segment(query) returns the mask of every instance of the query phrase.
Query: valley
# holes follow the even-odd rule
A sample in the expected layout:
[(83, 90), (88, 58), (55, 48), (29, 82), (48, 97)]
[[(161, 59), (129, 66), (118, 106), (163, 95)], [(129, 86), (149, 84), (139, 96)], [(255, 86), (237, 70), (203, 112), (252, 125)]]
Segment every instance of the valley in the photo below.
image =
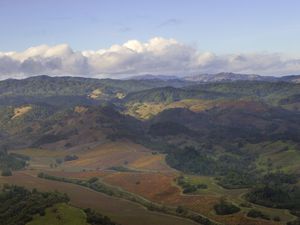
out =
[[(300, 147), (300, 118), (299, 103), (300, 87), (298, 83), (277, 81), (252, 81), (212, 82), (198, 83), (194, 81), (176, 80), (169, 81), (156, 79), (120, 80), (102, 80), (64, 77), (56, 78), (42, 76), (21, 80), (12, 80), (0, 82), (0, 164), (0, 183), (3, 187), (7, 184), (23, 186), (30, 190), (36, 189), (40, 191), (58, 191), (69, 195), (70, 201), (67, 205), (50, 206), (58, 207), (71, 213), (75, 210), (90, 208), (120, 224), (129, 225), (151, 225), (155, 224), (166, 225), (172, 224), (187, 225), (197, 224), (256, 225), (296, 224), (300, 210)], [(54, 215), (49, 207), (45, 214), (50, 217)], [(25, 225), (40, 224), (34, 220)], [(41, 217), (35, 216), (36, 221), (43, 221)], [(222, 208), (221, 212), (217, 212), (216, 206)]]
[[(242, 212), (231, 216), (218, 216), (213, 211), (213, 207), (223, 196), (239, 206), (246, 201), (242, 196), (248, 191), (245, 189), (237, 189), (231, 190), (223, 188), (217, 184), (213, 177), (189, 175), (184, 175), (192, 183), (202, 183), (208, 185), (207, 189), (201, 190), (193, 194), (183, 194), (181, 188), (176, 183), (176, 179), (183, 174), (167, 166), (163, 155), (158, 154), (152, 155), (151, 151), (139, 145), (131, 143), (127, 142), (106, 143), (86, 152), (82, 152), (79, 150), (69, 151), (34, 149), (28, 149), (13, 151), (13, 152), (31, 157), (28, 167), (25, 171), (14, 172), (12, 177), (1, 178), (0, 183), (16, 184), (30, 188), (37, 188), (43, 191), (57, 190), (68, 194), (71, 199), (71, 205), (83, 208), (93, 208), (108, 216), (117, 222), (122, 222), (122, 224), (134, 224), (134, 220), (140, 221), (146, 219), (151, 224), (156, 220), (163, 224), (194, 224), (193, 222), (160, 213), (152, 213), (146, 209), (142, 212), (143, 207), (138, 204), (118, 198), (116, 198), (81, 187), (77, 185), (42, 179), (37, 176), (39, 172), (41, 172), (55, 176), (83, 180), (88, 180), (95, 177), (100, 179), (106, 183), (143, 197), (153, 202), (164, 205), (174, 207), (181, 206), (200, 214), (212, 218), (217, 222), (224, 224), (279, 224), (271, 222), (256, 220), (248, 218), (245, 214), (249, 211), (248, 207), (243, 208)], [(282, 224), (296, 218), (286, 210), (274, 209), (267, 208), (252, 204), (251, 208), (258, 209), (270, 216), (275, 215), (280, 215)], [(55, 159), (62, 157), (67, 154), (76, 154), (79, 158), (78, 160), (70, 161), (61, 164), (54, 168), (51, 164), (55, 163)], [(122, 168), (122, 166), (130, 169), (130, 171), (118, 171), (111, 167)], [(134, 211), (139, 217), (134, 216), (134, 219), (128, 216)], [(131, 153), (135, 157), (129, 157)], [(120, 216), (118, 212), (122, 212)], [(103, 167), (96, 167), (100, 165)]]

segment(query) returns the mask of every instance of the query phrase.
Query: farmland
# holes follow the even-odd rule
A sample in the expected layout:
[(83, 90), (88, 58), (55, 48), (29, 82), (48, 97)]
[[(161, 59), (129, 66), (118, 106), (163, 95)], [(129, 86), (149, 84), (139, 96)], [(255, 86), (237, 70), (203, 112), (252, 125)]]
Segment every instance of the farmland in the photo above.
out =
[(91, 170), (101, 171), (115, 166), (123, 166), (137, 170), (154, 171), (158, 170), (163, 172), (174, 171), (165, 162), (165, 155), (161, 154), (155, 154), (150, 150), (140, 145), (125, 141), (121, 141), (117, 142), (106, 142), (94, 148), (77, 149), (73, 150), (58, 150), (36, 149), (28, 149), (13, 151), (31, 157), (29, 168), (34, 169), (50, 169), (49, 167), (51, 163), (55, 164), (55, 159), (63, 159), (65, 155), (76, 154), (79, 158), (78, 160), (70, 161), (58, 166), (60, 170), (70, 171)]
[[(241, 211), (235, 214), (223, 216), (216, 215), (213, 209), (214, 205), (219, 202), (221, 198), (225, 196), (231, 202), (238, 205), (245, 203), (243, 196), (247, 191), (247, 189), (225, 189), (218, 185), (213, 177), (205, 176), (186, 175), (168, 167), (164, 160), (164, 155), (160, 154), (155, 154), (147, 148), (125, 141), (120, 142), (108, 142), (100, 145), (93, 149), (66, 151), (39, 149), (29, 149), (19, 150), (16, 152), (29, 156), (31, 160), (28, 167), (24, 172), (14, 172), (14, 176), (0, 179), (0, 183), (8, 183), (22, 185), (29, 188), (35, 187), (44, 191), (55, 190), (65, 192), (70, 196), (72, 205), (84, 208), (90, 207), (110, 217), (115, 221), (127, 225), (135, 225), (136, 214), (144, 221), (146, 217), (149, 224), (155, 220), (160, 221), (160, 224), (194, 224), (192, 221), (149, 211), (141, 206), (129, 201), (108, 196), (77, 185), (41, 179), (36, 177), (39, 171), (46, 172), (55, 176), (87, 180), (93, 177), (98, 177), (104, 182), (157, 203), (174, 207), (181, 206), (213, 219), (221, 223), (225, 223), (231, 225), (241, 224), (246, 225), (273, 225), (278, 223), (259, 219), (253, 219), (246, 216), (247, 212), (251, 209), (258, 209), (271, 217), (280, 215), (281, 220), (279, 224), (295, 219), (285, 210), (273, 209), (251, 204), (251, 208), (245, 207), (241, 207)], [(207, 189), (203, 189), (191, 194), (183, 194), (181, 187), (177, 184), (176, 180), (179, 176), (183, 176), (186, 181), (192, 184), (203, 184), (207, 185)], [(68, 161), (54, 167), (50, 167), (49, 164), (54, 163), (57, 158), (62, 158), (68, 154), (77, 154), (78, 160)], [(132, 169), (132, 171), (125, 172), (110, 170), (114, 166), (121, 166)], [(131, 215), (133, 211), (137, 212), (133, 219)]]
[[(191, 182), (200, 183), (204, 183), (208, 185), (208, 189), (200, 190), (197, 194), (191, 195), (183, 195), (179, 187), (175, 185), (174, 180), (177, 174), (159, 174), (151, 173), (153, 174), (127, 173), (118, 173), (105, 176), (104, 180), (109, 183), (120, 186), (129, 191), (143, 196), (154, 201), (169, 205), (180, 205), (200, 213), (220, 222), (226, 222), (226, 224), (235, 224), (239, 223), (246, 224), (277, 224), (273, 222), (255, 220), (245, 217), (245, 213), (250, 209), (245, 207), (240, 213), (227, 216), (218, 216), (213, 211), (213, 206), (219, 201), (221, 197), (226, 196), (231, 201), (239, 205), (244, 202), (242, 195), (246, 193), (246, 190), (241, 189), (231, 190), (226, 190), (219, 186), (209, 177), (203, 177), (191, 176), (190, 178)], [(288, 221), (294, 218), (285, 210), (270, 209), (262, 207), (256, 205), (252, 205), (253, 208), (257, 208), (262, 211), (271, 216), (274, 215), (279, 215), (283, 221)]]
[(126, 225), (140, 225), (140, 221), (144, 221), (144, 225), (151, 225), (157, 223), (164, 225), (170, 225), (174, 224), (183, 225), (191, 225), (196, 223), (191, 222), (188, 220), (149, 211), (137, 204), (127, 201), (107, 196), (80, 186), (76, 185), (41, 179), (24, 172), (17, 172), (11, 177), (0, 179), (1, 184), (6, 183), (22, 185), (28, 188), (36, 188), (42, 191), (51, 191), (56, 190), (68, 194), (71, 200), (71, 205), (83, 208), (92, 208), (99, 211), (113, 220)]

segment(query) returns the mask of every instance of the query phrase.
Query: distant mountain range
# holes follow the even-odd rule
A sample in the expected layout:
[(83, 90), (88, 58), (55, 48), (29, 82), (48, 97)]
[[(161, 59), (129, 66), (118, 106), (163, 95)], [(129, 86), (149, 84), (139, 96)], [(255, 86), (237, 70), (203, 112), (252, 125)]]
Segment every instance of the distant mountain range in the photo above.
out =
[(291, 82), (296, 83), (300, 83), (300, 75), (292, 75), (288, 76), (284, 76), (279, 78), (280, 81)]
[(125, 79), (128, 80), (154, 80), (156, 79), (168, 81), (166, 80), (172, 80), (176, 79), (174, 80), (181, 79), (177, 76), (173, 75), (157, 75), (147, 74), (143, 74), (145, 75), (132, 76), (128, 78)]
[(242, 80), (253, 81), (276, 81), (277, 79), (276, 77), (270, 76), (262, 76), (254, 74), (242, 74), (232, 73), (228, 73), (222, 72), (224, 73), (210, 74), (203, 74), (191, 76), (184, 77), (185, 80), (200, 82), (206, 82), (204, 83), (211, 82), (215, 82), (234, 81)]
[(172, 80), (176, 79), (181, 80), (202, 83), (227, 82), (242, 81), (257, 81), (276, 82), (280, 81), (287, 82), (300, 83), (300, 75), (292, 75), (279, 77), (271, 76), (263, 76), (255, 74), (242, 74), (227, 72), (221, 72), (223, 73), (211, 74), (202, 74), (182, 77), (171, 75), (173, 76), (163, 75), (153, 75), (149, 74), (130, 77), (129, 79), (132, 80), (155, 80), (155, 79), (167, 81), (168, 80)]

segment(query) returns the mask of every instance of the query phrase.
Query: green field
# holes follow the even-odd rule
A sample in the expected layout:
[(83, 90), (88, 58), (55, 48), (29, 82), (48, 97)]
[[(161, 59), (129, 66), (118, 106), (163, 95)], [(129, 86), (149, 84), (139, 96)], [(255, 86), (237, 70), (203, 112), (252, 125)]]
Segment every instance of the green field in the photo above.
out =
[(62, 204), (57, 204), (47, 209), (45, 215), (43, 216), (38, 215), (34, 217), (34, 219), (30, 222), (25, 225), (88, 225), (86, 222), (86, 215), (83, 211), (83, 210), (70, 206), (64, 203), (60, 203)]
[(218, 185), (213, 177), (205, 176), (184, 175), (185, 182), (189, 182), (194, 185), (203, 184), (207, 184), (207, 189), (199, 189), (191, 195), (216, 195), (221, 197), (225, 197), (229, 201), (240, 207), (242, 211), (246, 214), (249, 210), (253, 209), (258, 210), (269, 216), (270, 218), (274, 218), (275, 216), (279, 216), (282, 222), (286, 222), (294, 220), (295, 216), (291, 215), (288, 210), (271, 208), (266, 207), (247, 202), (243, 196), (247, 193), (248, 189), (226, 189)]
[(299, 171), (300, 167), (300, 153), (296, 144), (288, 142), (277, 141), (272, 143), (267, 143), (252, 145), (248, 145), (247, 147), (250, 151), (254, 151), (258, 153), (261, 152), (265, 152), (262, 154), (260, 154), (256, 162), (257, 168), (263, 171), (273, 171), (280, 170), (286, 172), (291, 173)]

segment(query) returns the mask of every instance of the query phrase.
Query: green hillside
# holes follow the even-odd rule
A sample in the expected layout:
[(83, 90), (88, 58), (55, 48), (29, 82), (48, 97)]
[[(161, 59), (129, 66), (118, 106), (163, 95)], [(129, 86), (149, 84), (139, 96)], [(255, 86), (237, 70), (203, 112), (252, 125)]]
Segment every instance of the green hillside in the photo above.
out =
[(38, 215), (34, 217), (32, 221), (26, 224), (27, 225), (88, 225), (86, 215), (83, 210), (72, 207), (66, 204), (57, 204), (52, 207), (45, 210), (45, 215), (42, 216)]

